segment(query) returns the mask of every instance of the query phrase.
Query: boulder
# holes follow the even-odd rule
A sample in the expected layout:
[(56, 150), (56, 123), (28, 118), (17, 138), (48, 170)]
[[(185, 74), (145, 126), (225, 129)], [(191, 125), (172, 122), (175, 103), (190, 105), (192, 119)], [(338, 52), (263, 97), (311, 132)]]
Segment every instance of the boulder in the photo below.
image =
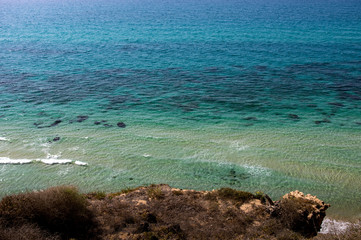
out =
[(320, 229), (323, 220), (326, 215), (326, 210), (331, 206), (328, 204), (326, 204), (321, 200), (316, 197), (309, 194), (305, 195), (301, 191), (296, 190), (287, 194), (283, 196), (281, 200), (277, 202), (273, 208), (272, 215), (277, 218), (278, 218), (290, 229), (301, 234), (306, 237), (316, 236)]

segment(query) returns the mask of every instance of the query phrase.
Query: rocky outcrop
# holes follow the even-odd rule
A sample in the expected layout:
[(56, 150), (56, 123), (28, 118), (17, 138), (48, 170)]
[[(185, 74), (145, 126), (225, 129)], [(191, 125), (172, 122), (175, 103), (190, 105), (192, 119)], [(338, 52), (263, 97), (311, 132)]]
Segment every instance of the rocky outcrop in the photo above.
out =
[(326, 210), (331, 206), (328, 204), (326, 204), (321, 200), (316, 197), (309, 194), (305, 195), (301, 191), (296, 190), (287, 194), (283, 196), (281, 200), (276, 202), (274, 206), (270, 207), (270, 211), (272, 216), (279, 219), (284, 225), (293, 231), (297, 232), (301, 234), (306, 237), (316, 236), (321, 228), (322, 221), (326, 215)]

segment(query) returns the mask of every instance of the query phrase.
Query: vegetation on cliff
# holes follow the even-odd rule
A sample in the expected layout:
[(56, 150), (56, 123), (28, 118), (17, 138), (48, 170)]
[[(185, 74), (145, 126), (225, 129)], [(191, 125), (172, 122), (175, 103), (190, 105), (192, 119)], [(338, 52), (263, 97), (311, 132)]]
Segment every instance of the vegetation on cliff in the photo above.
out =
[(81, 194), (73, 187), (64, 186), (51, 188), (43, 191), (7, 196), (0, 203), (0, 239), (5, 240), (15, 239), (22, 240), (99, 239), (148, 239), (152, 240), (161, 239), (303, 239), (307, 238), (322, 239), (360, 239), (361, 231), (358, 227), (341, 235), (329, 234), (316, 236), (329, 205), (310, 195), (304, 195), (297, 191), (287, 194), (279, 201), (274, 202), (266, 195), (262, 193), (253, 194), (228, 188), (211, 191), (199, 191), (175, 189), (165, 185), (152, 185), (150, 186), (124, 190), (118, 193), (107, 194), (100, 192), (85, 194)]

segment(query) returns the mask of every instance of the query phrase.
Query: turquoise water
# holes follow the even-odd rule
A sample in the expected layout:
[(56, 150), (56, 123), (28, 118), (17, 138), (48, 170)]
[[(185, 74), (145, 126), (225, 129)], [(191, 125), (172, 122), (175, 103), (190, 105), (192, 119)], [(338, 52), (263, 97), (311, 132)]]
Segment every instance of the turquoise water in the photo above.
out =
[[(74, 184), (84, 191), (116, 191), (124, 188), (154, 183), (167, 183), (174, 187), (207, 190), (223, 187), (231, 187), (251, 191), (264, 191), (276, 199), (294, 189), (316, 195), (331, 205), (329, 216), (347, 219), (361, 217), (361, 87), (361, 1), (234, 1), (129, 1), (44, 1), (0, 1), (0, 163), (0, 195), (64, 184)], [(70, 164), (56, 164), (69, 159)], [(116, 126), (121, 122), (125, 124), (125, 128)]]

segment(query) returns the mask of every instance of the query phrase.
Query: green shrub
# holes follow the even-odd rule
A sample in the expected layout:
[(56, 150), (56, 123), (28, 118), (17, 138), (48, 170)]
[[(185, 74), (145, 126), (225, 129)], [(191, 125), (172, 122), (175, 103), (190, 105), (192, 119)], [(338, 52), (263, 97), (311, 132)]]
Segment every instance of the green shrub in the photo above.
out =
[(256, 199), (260, 199), (261, 200), (264, 196), (265, 195), (262, 191), (258, 191), (256, 192), (255, 192), (254, 196)]

